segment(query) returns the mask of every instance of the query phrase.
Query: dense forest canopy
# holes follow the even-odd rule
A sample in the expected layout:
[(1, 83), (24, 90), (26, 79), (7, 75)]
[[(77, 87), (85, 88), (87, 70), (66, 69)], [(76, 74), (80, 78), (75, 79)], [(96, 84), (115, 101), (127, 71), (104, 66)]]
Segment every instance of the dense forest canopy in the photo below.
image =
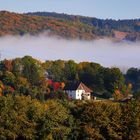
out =
[[(18, 140), (73, 140), (82, 139), (80, 140), (90, 139), (94, 140), (99, 139), (103, 140), (108, 139), (121, 140), (125, 139), (127, 140), (131, 139), (136, 140), (140, 135), (140, 114), (139, 110), (140, 106), (140, 99), (139, 95), (140, 91), (140, 69), (130, 68), (124, 76), (118, 68), (107, 68), (103, 67), (99, 64), (91, 62), (86, 62), (76, 63), (72, 60), (66, 61), (61, 60), (41, 62), (29, 56), (24, 57), (11, 60), (4, 60), (0, 62), (0, 139), (5, 140), (9, 139)], [(116, 103), (108, 100), (95, 101), (93, 100), (85, 101), (71, 100), (63, 90), (63, 89), (68, 82), (74, 82), (77, 81), (82, 81), (92, 89), (97, 94), (101, 92), (102, 98), (106, 98), (115, 97)], [(131, 93), (135, 94), (134, 98), (135, 99), (127, 103), (122, 103), (118, 102), (120, 98), (125, 97)]]
[(89, 17), (80, 16), (72, 15), (62, 14), (47, 12), (34, 12), (32, 13), (27, 13), (27, 15), (34, 15), (41, 16), (52, 17), (56, 18), (63, 19), (70, 21), (73, 21), (78, 20), (83, 23), (86, 24), (97, 27), (98, 28), (105, 29), (105, 28), (109, 30), (113, 29), (115, 30), (127, 32), (136, 32), (140, 31), (140, 26), (139, 28), (138, 24), (140, 21), (140, 19), (133, 19), (119, 20), (107, 19), (103, 20), (105, 19), (100, 19)]
[(98, 139), (103, 140), (109, 139), (108, 140), (114, 139), (112, 140), (137, 140), (140, 135), (140, 114), (139, 110), (140, 106), (140, 100), (138, 99), (134, 101), (124, 104), (109, 102), (100, 102), (88, 101), (84, 102), (78, 101), (66, 101), (50, 99), (45, 102), (41, 102), (35, 99), (33, 99), (29, 96), (10, 96), (5, 97), (0, 97), (0, 139), (3, 140), (11, 139), (16, 140), (76, 140), (78, 139), (83, 140), (87, 139), (96, 140)]
[(34, 98), (37, 98), (41, 100), (44, 100), (50, 96), (49, 92), (53, 92), (57, 91), (61, 92), (66, 84), (72, 82), (82, 82), (92, 89), (96, 95), (101, 96), (101, 98), (109, 98), (113, 96), (117, 91), (122, 95), (128, 94), (128, 92), (133, 93), (139, 93), (140, 89), (140, 70), (133, 68), (129, 69), (125, 75), (121, 72), (119, 68), (108, 68), (104, 67), (99, 64), (91, 62), (85, 62), (77, 63), (72, 60), (66, 61), (61, 60), (41, 62), (35, 59), (30, 56), (26, 56), (22, 58), (18, 58), (11, 60), (6, 60), (1, 61), (0, 66), (0, 77), (1, 85), (5, 86), (1, 90), (1, 95), (5, 95), (11, 92), (15, 94), (29, 95)]
[(110, 19), (106, 19), (106, 20), (94, 18), (79, 16), (70, 15), (53, 13), (41, 12), (22, 14), (12, 13), (5, 11), (1, 11), (0, 14), (0, 34), (1, 36), (8, 35), (23, 35), (28, 33), (29, 34), (36, 35), (48, 30), (48, 34), (53, 35), (55, 35), (66, 38), (79, 39), (89, 40), (103, 38), (105, 37), (113, 39), (126, 40), (135, 41), (140, 40), (140, 21), (139, 19), (129, 20), (118, 20), (118, 21)]

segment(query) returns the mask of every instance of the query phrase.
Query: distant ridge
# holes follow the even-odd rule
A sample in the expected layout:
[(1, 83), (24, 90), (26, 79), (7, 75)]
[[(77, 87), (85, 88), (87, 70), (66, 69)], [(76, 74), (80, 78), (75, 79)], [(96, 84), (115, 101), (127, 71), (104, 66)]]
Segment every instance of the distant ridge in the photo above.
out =
[(29, 34), (36, 35), (40, 33), (48, 30), (50, 35), (55, 35), (66, 38), (90, 40), (94, 39), (105, 38), (109, 38), (121, 40), (126, 40), (135, 41), (140, 40), (140, 19), (121, 20), (117, 20), (107, 19), (106, 20), (89, 17), (87, 17), (76, 15), (72, 15), (62, 14), (47, 12), (37, 12), (21, 14), (13, 13), (6, 11), (1, 11), (0, 14), (0, 36), (9, 35), (23, 35), (28, 33)]
[(23, 14), (31, 15), (46, 16), (48, 16), (58, 18), (72, 19), (74, 17), (86, 18), (91, 19), (104, 20), (104, 21), (107, 20), (117, 21), (115, 22), (120, 21), (140, 21), (140, 18), (132, 19), (123, 19), (119, 20), (121, 19), (115, 20), (117, 19), (110, 19), (112, 18), (108, 19), (109, 18), (104, 19), (100, 19), (95, 17), (85, 16), (79, 15), (75, 15), (63, 13), (49, 12), (43, 12), (37, 11), (39, 12), (31, 12), (25, 13)]

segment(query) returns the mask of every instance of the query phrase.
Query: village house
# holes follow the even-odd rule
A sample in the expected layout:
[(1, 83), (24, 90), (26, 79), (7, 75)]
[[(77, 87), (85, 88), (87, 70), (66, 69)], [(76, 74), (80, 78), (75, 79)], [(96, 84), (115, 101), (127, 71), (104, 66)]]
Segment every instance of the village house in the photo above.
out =
[(65, 89), (64, 87), (64, 91), (68, 94), (69, 98), (73, 99), (82, 100), (90, 100), (91, 98), (91, 94), (93, 91), (86, 86), (86, 85), (81, 82), (82, 83), (72, 83), (66, 84)]

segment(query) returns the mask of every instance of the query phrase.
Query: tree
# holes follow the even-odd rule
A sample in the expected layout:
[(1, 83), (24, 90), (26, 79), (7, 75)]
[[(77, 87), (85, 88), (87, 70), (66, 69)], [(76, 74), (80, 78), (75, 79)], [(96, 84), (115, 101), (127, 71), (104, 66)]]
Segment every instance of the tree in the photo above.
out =
[(138, 98), (137, 100), (133, 101), (121, 106), (122, 108), (122, 116), (121, 120), (122, 126), (123, 135), (123, 139), (130, 139), (135, 140), (139, 138), (140, 136), (140, 110), (139, 112), (140, 105), (140, 101)]
[(118, 90), (122, 90), (124, 85), (124, 77), (122, 73), (119, 68), (110, 68), (112, 69), (107, 68), (105, 69), (103, 75), (104, 73), (104, 86), (107, 90), (108, 91), (112, 93), (114, 93), (114, 91), (118, 89)]
[(126, 82), (127, 84), (131, 83), (133, 85), (133, 89), (134, 93), (136, 93), (140, 91), (140, 69), (134, 68), (130, 68), (127, 72), (125, 76), (126, 78)]
[(36, 128), (37, 126), (37, 122), (45, 115), (43, 115), (46, 111), (46, 107), (38, 101), (37, 100), (33, 100), (29, 97), (19, 96), (10, 96), (4, 97), (4, 96), (0, 98), (0, 125), (0, 138), (1, 140), (10, 139), (27, 139), (31, 140), (37, 138), (36, 132), (37, 132)]
[(14, 87), (15, 86), (16, 78), (15, 76), (12, 72), (6, 71), (5, 70), (2, 76), (2, 80), (5, 85), (8, 85)]
[(23, 68), (23, 75), (27, 78), (30, 83), (34, 85), (38, 85), (39, 82), (42, 77), (45, 77), (45, 72), (41, 65), (42, 64), (38, 61), (29, 56), (26, 56), (22, 58)]
[(16, 78), (16, 90), (18, 94), (26, 95), (30, 95), (29, 94), (28, 91), (29, 93), (30, 84), (27, 79), (28, 78), (25, 78), (20, 76)]
[(12, 60), (6, 60), (6, 59), (2, 62), (3, 66), (3, 69), (6, 71), (11, 71), (13, 66), (12, 65)]
[(70, 61), (66, 62), (64, 69), (65, 76), (67, 81), (78, 81), (79, 79), (77, 69), (77, 64), (72, 60), (68, 60)]
[(79, 62), (78, 69), (80, 80), (81, 81), (82, 81), (88, 85), (92, 87), (95, 87), (99, 84), (101, 84), (97, 82), (99, 82), (98, 76), (99, 78), (99, 74), (100, 72), (102, 67), (98, 64), (94, 63), (85, 62), (81, 62), (80, 64)]
[(44, 120), (40, 120), (44, 122), (40, 122), (39, 130), (40, 138), (44, 140), (45, 139), (49, 137), (50, 137), (55, 140), (66, 140), (71, 130), (69, 127), (69, 121), (70, 117), (71, 117), (69, 113), (66, 109), (61, 103), (56, 100), (48, 100), (46, 103), (46, 105), (48, 108), (46, 112), (46, 114)]
[(49, 78), (55, 81), (60, 81), (58, 82), (63, 81), (64, 81), (65, 78), (64, 71), (65, 62), (61, 60), (56, 60), (58, 61), (54, 61), (49, 67), (49, 63), (47, 61), (48, 68), (47, 66), (47, 71), (49, 75)]
[(17, 58), (13, 60), (12, 63), (13, 68), (12, 71), (15, 76), (20, 77), (18, 76), (23, 76), (23, 67), (22, 60), (19, 58)]
[(76, 122), (76, 128), (74, 129), (74, 133), (78, 135), (77, 136), (75, 139), (79, 139), (83, 140), (87, 139), (101, 139), (103, 140), (108, 139), (121, 140), (122, 138), (123, 133), (121, 129), (121, 120), (120, 122), (121, 116), (121, 109), (119, 105), (119, 104), (114, 103), (110, 102), (95, 102), (92, 101), (84, 103), (78, 102), (77, 103), (72, 110), (72, 113), (74, 116)]

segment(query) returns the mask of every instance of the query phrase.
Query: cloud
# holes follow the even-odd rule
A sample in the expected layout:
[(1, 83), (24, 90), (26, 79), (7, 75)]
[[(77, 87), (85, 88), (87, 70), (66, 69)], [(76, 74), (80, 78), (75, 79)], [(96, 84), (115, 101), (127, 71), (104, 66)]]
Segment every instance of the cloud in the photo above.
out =
[(0, 39), (0, 43), (1, 59), (5, 58), (9, 59), (17, 57), (22, 57), (26, 55), (30, 55), (34, 57), (43, 61), (48, 60), (55, 60), (59, 59), (66, 60), (72, 59), (76, 61), (76, 62), (87, 61), (99, 63), (104, 66), (106, 67), (110, 67), (114, 66), (122, 68), (138, 67), (139, 69), (140, 65), (140, 42), (133, 43), (129, 42), (115, 42), (105, 39), (92, 41), (72, 40), (61, 39), (56, 37), (51, 37), (44, 35), (34, 36), (26, 35), (22, 37), (18, 36), (11, 36), (1, 37)]

